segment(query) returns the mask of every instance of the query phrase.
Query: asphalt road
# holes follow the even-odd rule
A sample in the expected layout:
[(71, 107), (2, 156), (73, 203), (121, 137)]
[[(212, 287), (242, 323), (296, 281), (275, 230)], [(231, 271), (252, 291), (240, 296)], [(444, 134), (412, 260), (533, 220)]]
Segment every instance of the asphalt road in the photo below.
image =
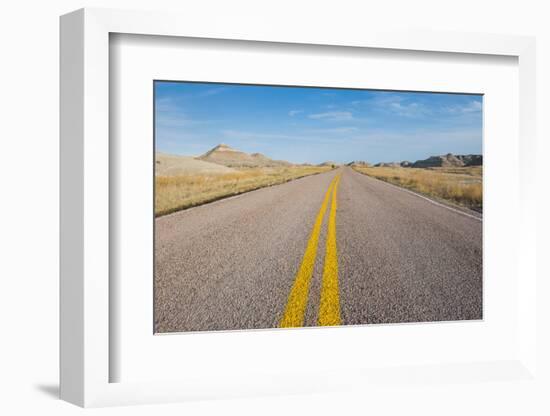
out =
[(308, 177), (161, 217), (155, 220), (155, 332), (166, 332), (266, 328), (299, 326), (466, 320), (482, 319), (482, 222), (478, 219), (441, 206), (396, 187), (358, 173), (349, 168), (341, 168), (330, 172)]

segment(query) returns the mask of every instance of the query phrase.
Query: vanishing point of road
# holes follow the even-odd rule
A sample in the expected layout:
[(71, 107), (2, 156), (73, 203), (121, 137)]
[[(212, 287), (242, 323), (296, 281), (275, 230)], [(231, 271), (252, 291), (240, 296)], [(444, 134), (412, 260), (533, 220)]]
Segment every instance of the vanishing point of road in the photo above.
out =
[(325, 173), (299, 179), (280, 185), (262, 189), (158, 218), (155, 222), (155, 332), (250, 329), (305, 326), (465, 320), (482, 319), (482, 221), (476, 214), (459, 211), (344, 167)]

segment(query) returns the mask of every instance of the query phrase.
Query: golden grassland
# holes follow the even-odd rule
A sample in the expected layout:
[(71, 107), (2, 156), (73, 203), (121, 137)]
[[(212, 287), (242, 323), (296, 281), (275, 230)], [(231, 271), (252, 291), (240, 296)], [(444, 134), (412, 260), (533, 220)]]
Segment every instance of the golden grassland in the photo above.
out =
[(156, 176), (155, 181), (155, 216), (162, 216), (173, 212), (249, 191), (282, 183), (302, 177), (329, 171), (332, 167), (304, 166), (291, 166), (287, 167), (259, 168), (242, 169), (231, 173), (189, 174), (178, 176)]
[(428, 168), (375, 167), (354, 167), (355, 170), (368, 175), (438, 199), (443, 200), (478, 211), (482, 211), (483, 190), (482, 185), (482, 167), (477, 165), (472, 167)]

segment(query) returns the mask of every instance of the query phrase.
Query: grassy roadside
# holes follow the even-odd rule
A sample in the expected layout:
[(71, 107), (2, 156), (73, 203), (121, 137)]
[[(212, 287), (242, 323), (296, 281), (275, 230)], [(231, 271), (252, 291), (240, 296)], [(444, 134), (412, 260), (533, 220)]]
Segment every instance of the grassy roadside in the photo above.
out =
[(441, 168), (411, 168), (389, 167), (353, 167), (356, 171), (393, 184), (403, 187), (422, 194), (449, 202), (477, 211), (482, 212), (483, 203), (482, 166), (473, 167)]
[(332, 167), (300, 166), (277, 168), (259, 168), (243, 169), (236, 172), (220, 174), (193, 174), (178, 176), (159, 176), (155, 178), (155, 216), (157, 217), (195, 206), (200, 205), (220, 199), (265, 187), (279, 184), (302, 177), (329, 171)]

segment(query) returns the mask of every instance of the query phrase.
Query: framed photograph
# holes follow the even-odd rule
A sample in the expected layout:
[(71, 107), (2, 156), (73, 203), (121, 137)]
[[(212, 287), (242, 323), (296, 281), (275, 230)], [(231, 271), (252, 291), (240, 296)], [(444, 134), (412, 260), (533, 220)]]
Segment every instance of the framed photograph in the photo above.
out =
[(233, 84), (155, 80), (154, 85), (155, 174), (154, 333), (161, 333), (418, 322), (481, 320), (483, 316), (482, 251), (482, 95), (287, 86)]
[(204, 27), (186, 15), (86, 9), (61, 17), (61, 398), (84, 407), (338, 390), (404, 388), (412, 383), (436, 384), (460, 381), (478, 385), (482, 382), (536, 382), (536, 275), (533, 258), (535, 243), (530, 157), (534, 151), (535, 83), (535, 51), (533, 38), (501, 35), (364, 31), (360, 33), (286, 30), (258, 21), (236, 33), (230, 23)]

